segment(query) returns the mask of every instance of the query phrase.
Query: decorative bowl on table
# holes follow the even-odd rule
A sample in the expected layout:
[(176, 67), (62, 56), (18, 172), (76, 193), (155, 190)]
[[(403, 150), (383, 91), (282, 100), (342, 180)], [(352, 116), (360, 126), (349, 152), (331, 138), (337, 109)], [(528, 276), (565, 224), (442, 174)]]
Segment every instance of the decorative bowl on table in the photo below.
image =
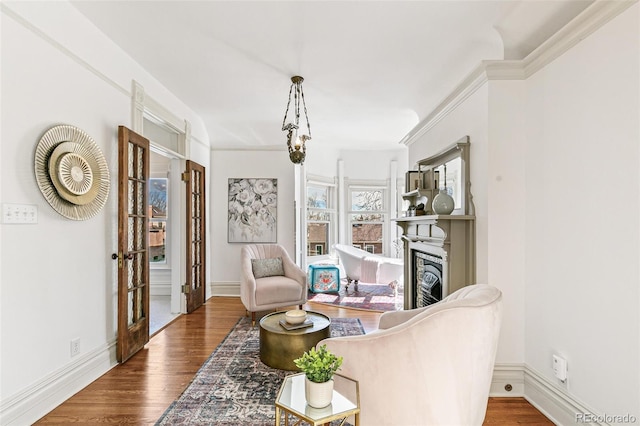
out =
[(291, 310), (286, 312), (285, 314), (285, 318), (286, 322), (293, 325), (302, 324), (306, 319), (307, 315), (306, 311), (299, 309), (295, 309), (297, 310)]

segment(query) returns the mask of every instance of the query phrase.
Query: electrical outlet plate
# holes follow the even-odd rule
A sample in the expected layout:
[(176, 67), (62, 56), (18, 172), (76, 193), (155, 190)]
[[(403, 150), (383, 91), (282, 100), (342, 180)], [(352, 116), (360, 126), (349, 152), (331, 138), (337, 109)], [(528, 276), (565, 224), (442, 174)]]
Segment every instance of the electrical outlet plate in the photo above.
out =
[(556, 355), (553, 355), (553, 369), (555, 377), (564, 382), (566, 381), (567, 377), (567, 360)]
[(36, 224), (38, 221), (37, 205), (24, 204), (2, 203), (2, 223), (7, 224)]
[(78, 355), (80, 352), (80, 338), (76, 338), (71, 340), (70, 345), (70, 354), (72, 357)]

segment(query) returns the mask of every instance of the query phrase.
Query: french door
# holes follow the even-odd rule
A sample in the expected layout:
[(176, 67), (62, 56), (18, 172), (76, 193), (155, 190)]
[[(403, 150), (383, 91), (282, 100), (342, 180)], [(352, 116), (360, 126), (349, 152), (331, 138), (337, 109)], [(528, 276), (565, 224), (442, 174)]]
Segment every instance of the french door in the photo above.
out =
[(117, 356), (118, 362), (124, 362), (145, 346), (149, 339), (149, 297), (148, 214), (149, 140), (120, 125), (118, 132), (119, 148), (118, 181), (118, 323)]
[(205, 221), (205, 168), (197, 163), (188, 160), (183, 178), (187, 186), (186, 197), (186, 254), (187, 266), (186, 283), (184, 287), (186, 298), (187, 313), (193, 312), (204, 303), (206, 296), (205, 287), (206, 268), (205, 258), (206, 254)]

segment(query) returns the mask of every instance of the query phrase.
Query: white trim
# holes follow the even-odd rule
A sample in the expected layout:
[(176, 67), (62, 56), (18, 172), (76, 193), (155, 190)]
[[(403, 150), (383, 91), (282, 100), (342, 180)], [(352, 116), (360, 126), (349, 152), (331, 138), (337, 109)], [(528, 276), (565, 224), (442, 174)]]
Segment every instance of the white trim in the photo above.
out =
[[(492, 397), (523, 397), (525, 393), (524, 381), (524, 368), (523, 364), (495, 364), (491, 386), (489, 395)], [(505, 389), (508, 385), (512, 386), (510, 391)]]
[(217, 296), (229, 296), (240, 297), (240, 282), (229, 282), (219, 281), (217, 282), (211, 282), (209, 288), (210, 291), (208, 293), (210, 297)]
[(399, 143), (408, 146), (425, 134), (453, 111), (487, 82), (487, 77), (484, 64), (481, 64), (467, 76), (430, 114), (410, 131)]
[[(525, 389), (525, 399), (540, 411), (553, 422), (560, 425), (576, 423), (576, 415), (579, 413), (588, 413), (598, 416), (598, 413), (568, 394), (566, 390), (553, 383), (533, 369), (525, 365), (524, 369)], [(585, 424), (606, 426), (610, 423), (602, 422), (583, 423)]]
[(335, 177), (327, 177), (319, 175), (309, 174), (307, 174), (307, 183), (310, 185), (319, 185), (335, 187), (337, 186), (336, 179)]
[(522, 60), (489, 60), (483, 61), (465, 78), (452, 91), (430, 114), (401, 139), (399, 143), (409, 146), (439, 123), (487, 82), (491, 80), (525, 80), (543, 68), (615, 17), (639, 0), (603, 1), (597, 0)]
[(46, 376), (22, 391), (3, 401), (0, 406), (0, 423), (6, 426), (32, 424), (115, 366), (116, 352), (116, 339), (80, 356), (74, 361), (66, 365), (62, 368)]
[(526, 77), (531, 76), (594, 32), (603, 26), (612, 19), (637, 2), (639, 0), (630, 0), (610, 1), (596, 0), (580, 14), (554, 34), (526, 57), (523, 59)]

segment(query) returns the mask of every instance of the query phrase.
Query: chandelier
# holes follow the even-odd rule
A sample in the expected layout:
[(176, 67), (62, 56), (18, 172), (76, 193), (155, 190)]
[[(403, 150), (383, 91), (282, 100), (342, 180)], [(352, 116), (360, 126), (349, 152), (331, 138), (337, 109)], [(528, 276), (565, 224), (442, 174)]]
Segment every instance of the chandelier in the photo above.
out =
[[(300, 76), (293, 76), (291, 79), (292, 83), (290, 89), (288, 101), (283, 121), (282, 130), (287, 132), (287, 144), (290, 160), (295, 164), (303, 164), (306, 154), (306, 141), (311, 140), (311, 133), (302, 86), (304, 79)], [(306, 134), (300, 127), (300, 107), (302, 104), (307, 130)], [(292, 100), (293, 98), (293, 118), (287, 124), (287, 119)]]

